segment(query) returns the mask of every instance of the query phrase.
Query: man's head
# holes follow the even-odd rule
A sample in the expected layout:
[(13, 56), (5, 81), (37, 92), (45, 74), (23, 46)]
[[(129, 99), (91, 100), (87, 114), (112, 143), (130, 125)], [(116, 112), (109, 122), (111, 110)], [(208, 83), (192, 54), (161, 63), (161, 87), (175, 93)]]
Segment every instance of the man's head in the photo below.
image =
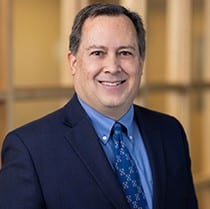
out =
[(139, 50), (140, 54), (143, 59), (145, 58), (145, 32), (142, 20), (140, 16), (137, 13), (130, 11), (124, 7), (120, 5), (108, 3), (96, 3), (88, 6), (83, 9), (79, 12), (75, 18), (73, 26), (69, 41), (69, 50), (74, 54), (76, 54), (80, 45), (80, 43), (82, 36), (82, 28), (86, 19), (91, 18), (92, 18), (103, 15), (112, 16), (117, 16), (124, 15), (128, 17), (132, 22), (136, 30), (138, 43)]
[(137, 14), (133, 13), (118, 5), (100, 3), (87, 6), (77, 16), (73, 28), (70, 40), (70, 51), (68, 55), (69, 62), (74, 81), (74, 88), (79, 97), (90, 106), (99, 112), (107, 116), (117, 120), (128, 111), (138, 91), (141, 79), (145, 53), (145, 34), (141, 20)]

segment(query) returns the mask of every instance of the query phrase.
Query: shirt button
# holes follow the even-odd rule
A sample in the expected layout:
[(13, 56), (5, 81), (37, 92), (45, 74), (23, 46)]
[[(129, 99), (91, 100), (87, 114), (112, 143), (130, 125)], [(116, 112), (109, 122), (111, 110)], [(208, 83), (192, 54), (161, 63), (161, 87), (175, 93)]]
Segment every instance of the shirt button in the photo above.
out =
[(102, 138), (103, 141), (106, 141), (107, 140), (107, 136), (104, 135)]
[(133, 140), (133, 136), (129, 136), (129, 139), (132, 140)]

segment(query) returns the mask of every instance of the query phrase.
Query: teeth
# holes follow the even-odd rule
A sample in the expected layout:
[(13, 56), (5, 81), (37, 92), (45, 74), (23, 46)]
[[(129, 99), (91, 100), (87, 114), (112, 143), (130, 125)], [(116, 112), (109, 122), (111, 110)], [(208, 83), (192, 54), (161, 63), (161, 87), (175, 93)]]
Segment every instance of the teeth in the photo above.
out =
[(117, 86), (121, 84), (123, 82), (119, 81), (117, 82), (100, 82), (104, 85), (109, 86)]

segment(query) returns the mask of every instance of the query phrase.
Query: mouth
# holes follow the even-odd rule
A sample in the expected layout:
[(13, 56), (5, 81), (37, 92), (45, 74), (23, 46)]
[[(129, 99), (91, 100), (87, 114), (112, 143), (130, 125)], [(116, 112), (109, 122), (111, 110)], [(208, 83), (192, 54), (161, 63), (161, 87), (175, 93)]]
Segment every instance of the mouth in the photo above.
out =
[(120, 85), (124, 83), (125, 83), (126, 80), (123, 80), (119, 81), (99, 81), (99, 83), (105, 86), (111, 87), (115, 87)]

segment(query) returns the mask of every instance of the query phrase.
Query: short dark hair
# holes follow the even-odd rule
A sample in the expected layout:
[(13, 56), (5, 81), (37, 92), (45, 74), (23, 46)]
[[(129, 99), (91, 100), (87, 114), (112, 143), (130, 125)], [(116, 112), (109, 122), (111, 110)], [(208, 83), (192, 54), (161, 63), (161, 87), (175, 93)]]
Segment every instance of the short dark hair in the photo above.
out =
[(82, 34), (82, 28), (86, 19), (90, 17), (95, 17), (103, 15), (114, 16), (126, 15), (132, 22), (136, 30), (138, 44), (140, 55), (143, 59), (145, 56), (145, 48), (146, 43), (145, 38), (145, 31), (142, 19), (141, 18), (136, 12), (133, 12), (120, 5), (111, 3), (93, 3), (80, 10), (76, 16), (72, 27), (72, 31), (70, 35), (69, 42), (69, 49), (73, 54), (77, 53), (79, 48)]

